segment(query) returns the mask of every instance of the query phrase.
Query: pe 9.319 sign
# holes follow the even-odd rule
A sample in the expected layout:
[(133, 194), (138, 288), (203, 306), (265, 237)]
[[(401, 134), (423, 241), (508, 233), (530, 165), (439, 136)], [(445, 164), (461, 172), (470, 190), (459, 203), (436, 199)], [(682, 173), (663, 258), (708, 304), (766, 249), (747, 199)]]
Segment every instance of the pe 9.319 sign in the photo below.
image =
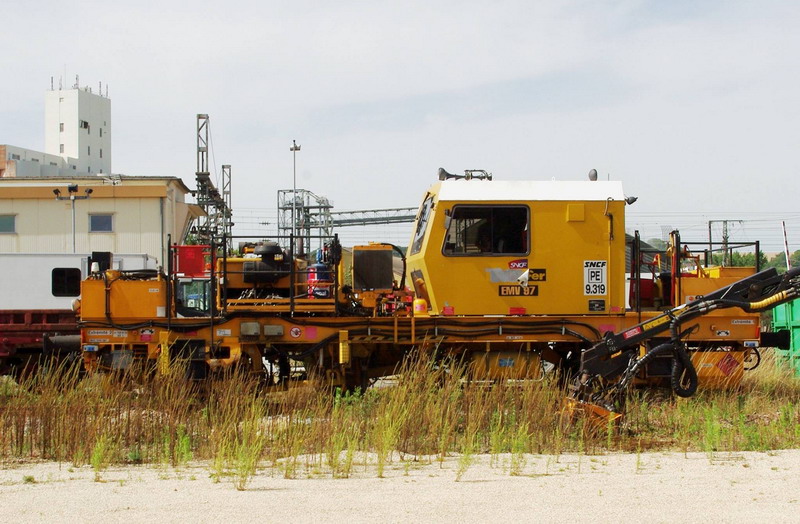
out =
[(607, 295), (607, 261), (603, 260), (595, 260), (593, 261), (584, 261), (584, 295)]

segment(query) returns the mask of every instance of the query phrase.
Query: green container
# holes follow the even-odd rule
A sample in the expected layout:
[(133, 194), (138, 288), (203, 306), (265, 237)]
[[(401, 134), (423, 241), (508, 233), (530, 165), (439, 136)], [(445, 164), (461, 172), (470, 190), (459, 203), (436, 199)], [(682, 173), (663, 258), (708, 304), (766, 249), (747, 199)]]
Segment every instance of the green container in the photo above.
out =
[(773, 309), (773, 330), (787, 329), (791, 332), (790, 341), (790, 349), (786, 350), (776, 349), (779, 357), (779, 360), (787, 364), (793, 369), (796, 376), (800, 377), (800, 299), (781, 305)]

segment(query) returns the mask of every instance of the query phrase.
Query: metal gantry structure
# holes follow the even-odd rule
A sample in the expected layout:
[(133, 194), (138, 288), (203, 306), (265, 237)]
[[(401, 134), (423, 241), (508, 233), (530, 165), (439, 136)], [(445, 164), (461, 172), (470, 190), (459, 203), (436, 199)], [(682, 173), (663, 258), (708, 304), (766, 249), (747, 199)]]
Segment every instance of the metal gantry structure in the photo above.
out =
[(199, 218), (198, 223), (194, 231), (198, 243), (204, 244), (211, 243), (212, 239), (217, 244), (223, 243), (223, 238), (229, 239), (232, 232), (231, 165), (222, 165), (222, 195), (218, 190), (211, 178), (208, 159), (209, 147), (209, 116), (205, 114), (197, 114), (197, 163), (195, 199), (206, 215)]
[(333, 223), (331, 215), (332, 204), (327, 197), (317, 195), (306, 189), (286, 189), (278, 191), (278, 235), (287, 238), (291, 235), (297, 235), (295, 246), (298, 256), (306, 253), (312, 249), (311, 242), (313, 238), (329, 237), (333, 235)]
[[(413, 222), (416, 216), (417, 208), (402, 208), (380, 209), (333, 212), (333, 203), (326, 197), (317, 195), (306, 189), (284, 189), (278, 191), (278, 236), (287, 237), (295, 231), (298, 237), (296, 244), (299, 254), (304, 254), (313, 249), (312, 240), (316, 238), (331, 237), (335, 228), (385, 224), (408, 223)], [(292, 224), (292, 216), (296, 218)]]
[(222, 229), (227, 238), (231, 238), (233, 225), (232, 218), (232, 198), (231, 175), (231, 166), (226, 164), (227, 165), (222, 165), (222, 170), (221, 174), (222, 178), (222, 193), (224, 205), (222, 220)]

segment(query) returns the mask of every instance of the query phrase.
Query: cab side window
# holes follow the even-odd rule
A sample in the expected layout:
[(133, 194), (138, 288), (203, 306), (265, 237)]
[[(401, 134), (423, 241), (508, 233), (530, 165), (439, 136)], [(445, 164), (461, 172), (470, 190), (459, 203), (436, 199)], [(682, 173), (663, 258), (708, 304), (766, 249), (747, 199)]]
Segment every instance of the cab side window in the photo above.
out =
[(415, 232), (412, 241), (411, 254), (415, 254), (420, 251), (424, 240), (430, 215), (433, 208), (433, 195), (428, 195), (423, 202), (418, 213)]
[(529, 231), (529, 214), (527, 206), (466, 206), (460, 205), (454, 207), (451, 213), (443, 248), (443, 254), (456, 256), (463, 255), (527, 255), (530, 244)]

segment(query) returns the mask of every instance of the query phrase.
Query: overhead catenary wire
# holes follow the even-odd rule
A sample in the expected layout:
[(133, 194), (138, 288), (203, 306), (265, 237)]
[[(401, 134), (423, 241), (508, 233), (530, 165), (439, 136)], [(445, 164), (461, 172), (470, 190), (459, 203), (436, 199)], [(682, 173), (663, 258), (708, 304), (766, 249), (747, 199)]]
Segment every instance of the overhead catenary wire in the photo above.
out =
[(654, 238), (665, 240), (662, 229), (662, 225), (669, 224), (668, 229), (678, 229), (686, 241), (707, 241), (709, 222), (711, 222), (714, 241), (718, 242), (722, 240), (722, 221), (728, 221), (728, 236), (730, 242), (748, 242), (761, 241), (761, 252), (774, 253), (782, 251), (783, 245), (782, 221), (786, 221), (790, 252), (800, 249), (800, 214), (793, 212), (718, 212), (708, 213), (686, 212), (637, 212), (631, 211), (626, 218), (626, 228), (630, 234), (635, 230), (639, 230), (641, 237), (646, 240)]
[[(644, 240), (655, 238), (665, 240), (661, 226), (668, 230), (675, 229), (681, 231), (683, 239), (688, 242), (706, 242), (708, 238), (708, 221), (729, 220), (729, 242), (761, 242), (761, 252), (775, 253), (783, 251), (783, 234), (779, 223), (785, 220), (790, 253), (800, 249), (800, 213), (764, 212), (717, 212), (709, 213), (687, 212), (635, 212), (630, 210), (626, 218), (626, 231), (631, 234), (637, 229)], [(347, 246), (377, 242), (388, 242), (402, 246), (408, 243), (411, 233), (411, 225), (403, 223), (337, 228), (342, 244)], [(277, 234), (277, 208), (268, 207), (264, 208), (239, 208), (235, 229), (239, 235), (273, 236)], [(714, 239), (718, 242), (722, 240), (721, 224), (714, 222), (712, 228)]]

